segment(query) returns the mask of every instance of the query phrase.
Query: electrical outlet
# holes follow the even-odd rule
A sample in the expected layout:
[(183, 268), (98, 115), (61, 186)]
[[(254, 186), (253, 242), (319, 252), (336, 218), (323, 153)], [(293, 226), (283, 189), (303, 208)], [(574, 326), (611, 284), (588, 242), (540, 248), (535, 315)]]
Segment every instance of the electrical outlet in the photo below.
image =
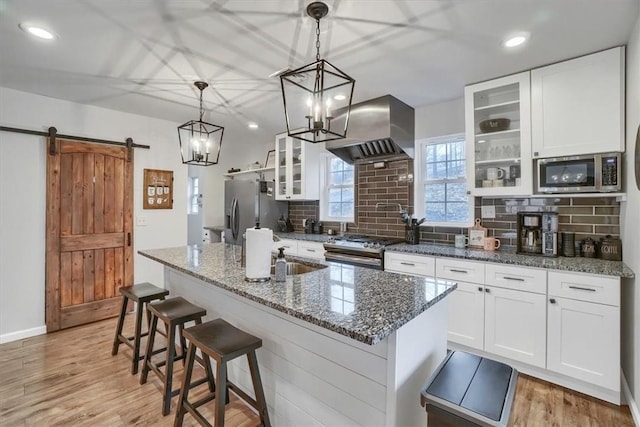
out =
[(481, 217), (484, 219), (494, 219), (495, 217), (495, 206), (493, 205), (488, 205), (486, 206), (482, 206), (481, 209)]
[(147, 218), (146, 216), (138, 215), (140, 216), (136, 216), (136, 226), (147, 226)]

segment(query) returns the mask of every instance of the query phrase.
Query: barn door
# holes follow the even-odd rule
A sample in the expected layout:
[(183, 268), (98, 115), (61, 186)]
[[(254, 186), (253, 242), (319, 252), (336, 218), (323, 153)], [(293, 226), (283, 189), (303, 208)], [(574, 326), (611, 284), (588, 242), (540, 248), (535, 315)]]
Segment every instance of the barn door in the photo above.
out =
[(46, 305), (46, 325), (49, 332), (116, 316), (120, 301), (118, 287), (133, 284), (133, 244), (132, 240), (133, 178), (133, 152), (128, 162), (127, 148), (122, 147), (62, 140), (57, 140), (58, 152), (47, 157)]

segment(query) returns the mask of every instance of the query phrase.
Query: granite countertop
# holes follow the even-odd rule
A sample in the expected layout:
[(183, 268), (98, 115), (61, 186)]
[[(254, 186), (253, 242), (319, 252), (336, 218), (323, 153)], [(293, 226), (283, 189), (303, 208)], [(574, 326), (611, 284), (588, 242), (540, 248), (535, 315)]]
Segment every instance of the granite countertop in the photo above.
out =
[(299, 261), (323, 267), (310, 273), (288, 276), (286, 282), (249, 283), (244, 280), (244, 268), (240, 267), (240, 247), (221, 243), (138, 251), (144, 256), (189, 275), (274, 309), (369, 345), (376, 344), (427, 309), (454, 290), (456, 286), (454, 282), (439, 279), (415, 277), (319, 260), (288, 256), (289, 261)]
[(386, 251), (456, 258), (479, 261), (484, 261), (530, 267), (544, 268), (557, 270), (632, 278), (635, 273), (621, 261), (610, 261), (592, 258), (574, 257), (559, 257), (555, 258), (549, 257), (516, 254), (514, 250), (499, 250), (494, 252), (477, 249), (458, 249), (452, 246), (428, 244), (413, 245), (401, 243), (387, 247)]
[[(559, 257), (555, 258), (539, 256), (515, 254), (515, 249), (503, 249), (493, 252), (476, 249), (460, 249), (447, 245), (424, 243), (416, 245), (401, 243), (386, 247), (386, 251), (456, 258), (516, 265), (530, 267), (544, 268), (565, 271), (614, 276), (625, 278), (632, 278), (636, 275), (624, 262), (578, 257)], [(275, 233), (282, 238), (325, 242), (330, 237), (324, 234), (283, 233)]]

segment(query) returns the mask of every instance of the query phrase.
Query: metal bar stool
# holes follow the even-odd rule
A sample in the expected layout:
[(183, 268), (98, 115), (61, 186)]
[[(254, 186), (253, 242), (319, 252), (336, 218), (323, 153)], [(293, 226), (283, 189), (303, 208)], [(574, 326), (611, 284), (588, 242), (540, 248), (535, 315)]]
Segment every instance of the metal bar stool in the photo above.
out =
[[(137, 374), (138, 370), (139, 361), (143, 359), (144, 355), (140, 356), (140, 338), (149, 334), (150, 315), (147, 311), (147, 332), (142, 333), (142, 315), (149, 302), (157, 300), (163, 300), (170, 292), (146, 282), (131, 286), (119, 288), (122, 298), (121, 309), (115, 334), (112, 350), (112, 355), (118, 354), (120, 343), (125, 344), (133, 350), (131, 374)], [(129, 300), (134, 301), (137, 305), (134, 336), (130, 337), (125, 337), (122, 333), (123, 326)]]
[[(267, 427), (271, 426), (258, 366), (255, 350), (262, 346), (262, 340), (235, 327), (220, 318), (183, 330), (184, 335), (189, 341), (186, 364), (175, 418), (174, 427), (182, 426), (185, 413), (189, 412), (202, 426), (212, 426), (202, 415), (197, 408), (205, 403), (215, 399), (215, 427), (224, 427), (224, 419), (225, 405), (229, 400), (220, 398), (224, 394), (228, 396), (227, 386), (258, 411), (262, 426)], [(217, 393), (213, 392), (207, 396), (195, 402), (188, 402), (188, 396), (196, 349), (200, 349), (203, 355), (207, 355), (216, 360)], [(243, 355), (247, 355), (254, 391), (256, 396), (255, 400), (227, 379), (227, 362)]]
[[(193, 320), (198, 325), (202, 323), (201, 318), (206, 315), (206, 310), (193, 304), (181, 297), (177, 297), (148, 304), (148, 309), (152, 316), (146, 352), (140, 379), (140, 384), (146, 383), (149, 370), (153, 370), (163, 382), (163, 399), (162, 414), (166, 415), (170, 412), (171, 398), (179, 393), (180, 389), (172, 390), (173, 368), (173, 362), (185, 359), (186, 342), (183, 333), (184, 324)], [(167, 347), (155, 351), (166, 351), (166, 359), (155, 364), (151, 359), (154, 353), (153, 349), (157, 328), (158, 319), (162, 320), (165, 325), (167, 341)], [(205, 377), (190, 384), (190, 389), (206, 382), (209, 382), (209, 389), (212, 394), (215, 390), (215, 383), (208, 355), (203, 354), (202, 362), (206, 371)], [(181, 354), (177, 356), (175, 338), (176, 326), (179, 331)], [(165, 372), (160, 371), (161, 366), (165, 366)]]

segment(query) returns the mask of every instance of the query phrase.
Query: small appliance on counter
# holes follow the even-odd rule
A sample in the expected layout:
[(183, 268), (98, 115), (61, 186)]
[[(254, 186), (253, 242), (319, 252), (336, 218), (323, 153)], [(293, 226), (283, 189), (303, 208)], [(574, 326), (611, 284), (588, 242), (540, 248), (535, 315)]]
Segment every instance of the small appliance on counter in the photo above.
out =
[(314, 228), (316, 223), (314, 219), (305, 219), (307, 220), (303, 220), (304, 233), (307, 234), (313, 234), (314, 232)]
[(542, 212), (519, 212), (517, 215), (517, 228), (518, 236), (516, 246), (516, 253), (523, 254), (542, 254)]
[(555, 212), (543, 212), (541, 217), (542, 221), (542, 255), (553, 257), (558, 257), (558, 214)]

